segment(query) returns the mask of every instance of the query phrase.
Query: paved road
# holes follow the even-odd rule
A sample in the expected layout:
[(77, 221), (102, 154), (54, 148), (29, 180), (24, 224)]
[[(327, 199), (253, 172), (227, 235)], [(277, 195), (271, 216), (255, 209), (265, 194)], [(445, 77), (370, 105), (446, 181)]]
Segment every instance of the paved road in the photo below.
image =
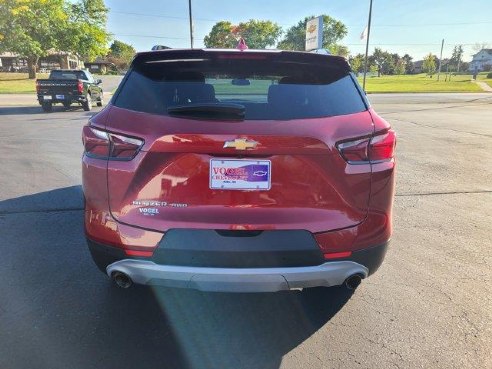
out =
[(365, 281), (353, 295), (335, 287), (322, 295), (304, 299), (297, 293), (242, 295), (210, 294), (181, 290), (155, 290), (138, 288), (127, 291), (114, 289), (92, 264), (83, 239), (80, 182), (80, 129), (91, 114), (76, 109), (45, 114), (37, 107), (0, 107), (0, 156), (2, 160), (0, 190), (0, 368), (393, 368), (490, 368), (492, 343), (491, 227), (492, 205), (492, 98), (487, 94), (370, 95), (374, 105), (398, 132), (398, 171), (394, 237), (387, 259), (377, 274)]
[[(13, 107), (24, 106), (22, 107), (31, 106), (39, 106), (36, 95), (37, 94), (33, 93), (31, 94), (0, 94), (0, 107), (13, 106)], [(123, 77), (118, 75), (106, 75), (101, 76), (96, 76), (96, 78), (102, 78), (102, 85), (106, 101), (108, 101), (114, 90), (117, 88)], [(0, 110), (0, 115), (5, 113)]]

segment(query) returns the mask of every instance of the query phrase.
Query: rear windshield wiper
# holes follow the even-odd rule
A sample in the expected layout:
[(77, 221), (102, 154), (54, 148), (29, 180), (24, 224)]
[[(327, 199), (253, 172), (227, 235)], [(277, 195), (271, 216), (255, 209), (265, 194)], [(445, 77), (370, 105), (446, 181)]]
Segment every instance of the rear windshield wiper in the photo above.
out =
[(243, 120), (245, 116), (245, 108), (242, 104), (228, 103), (189, 103), (191, 104), (172, 106), (167, 109), (169, 115), (179, 117), (201, 118), (215, 120)]

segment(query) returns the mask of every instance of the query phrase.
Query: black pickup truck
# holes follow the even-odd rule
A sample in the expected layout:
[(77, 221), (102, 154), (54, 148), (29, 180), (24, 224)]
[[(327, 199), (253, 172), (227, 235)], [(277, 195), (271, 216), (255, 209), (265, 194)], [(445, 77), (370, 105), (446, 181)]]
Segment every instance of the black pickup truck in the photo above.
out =
[(69, 70), (62, 69), (51, 71), (48, 79), (37, 79), (36, 86), (38, 100), (43, 110), (46, 112), (52, 111), (53, 104), (60, 103), (67, 108), (73, 103), (80, 103), (85, 111), (91, 110), (93, 102), (96, 102), (98, 107), (103, 105), (103, 91), (101, 85), (102, 81), (99, 79), (94, 79), (92, 75), (86, 70)]

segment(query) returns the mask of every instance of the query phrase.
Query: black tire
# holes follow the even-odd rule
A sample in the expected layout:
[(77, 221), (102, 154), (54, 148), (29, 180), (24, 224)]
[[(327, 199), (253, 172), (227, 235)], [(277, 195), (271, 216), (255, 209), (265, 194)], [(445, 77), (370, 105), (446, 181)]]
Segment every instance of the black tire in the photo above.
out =
[(103, 105), (103, 97), (101, 96), (97, 102), (97, 106), (100, 107), (104, 106)]
[(92, 102), (91, 95), (89, 94), (87, 94), (86, 99), (86, 101), (82, 103), (82, 108), (83, 106), (84, 111), (90, 111), (92, 108)]
[(68, 109), (68, 107), (69, 109), (72, 103), (69, 101), (65, 101), (64, 103), (63, 101), (63, 106)]
[(44, 112), (52, 112), (53, 108), (52, 103), (42, 103), (41, 107)]

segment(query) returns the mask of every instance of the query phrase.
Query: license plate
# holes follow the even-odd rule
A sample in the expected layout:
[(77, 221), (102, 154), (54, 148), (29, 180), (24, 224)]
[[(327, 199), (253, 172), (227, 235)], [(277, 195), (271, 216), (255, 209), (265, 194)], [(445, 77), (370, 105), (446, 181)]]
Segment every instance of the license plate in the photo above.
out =
[(64, 95), (56, 95), (56, 99), (64, 100), (62, 99), (64, 99)]
[(269, 190), (271, 187), (271, 161), (267, 160), (212, 159), (210, 161), (210, 189), (237, 190)]
[(43, 96), (43, 100), (52, 100), (52, 96)]

